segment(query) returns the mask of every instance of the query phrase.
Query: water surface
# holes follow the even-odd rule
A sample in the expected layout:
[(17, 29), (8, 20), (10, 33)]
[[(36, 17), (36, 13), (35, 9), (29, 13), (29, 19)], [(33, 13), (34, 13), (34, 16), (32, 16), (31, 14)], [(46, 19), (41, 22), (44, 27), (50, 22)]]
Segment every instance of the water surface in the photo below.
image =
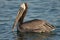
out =
[[(14, 39), (19, 40), (60, 40), (60, 0), (0, 0), (0, 40), (16, 40)], [(35, 19), (39, 19), (46, 20), (52, 24), (56, 26), (56, 30), (53, 32), (57, 33), (53, 35), (47, 35), (47, 38), (46, 35), (41, 35), (37, 33), (38, 34), (34, 33), (36, 34), (29, 34), (29, 32), (27, 36), (27, 34), (24, 34), (25, 36), (21, 38), (23, 39), (19, 38), (15, 38), (17, 37), (16, 34), (16, 30), (13, 34), (11, 31), (12, 26), (16, 17), (19, 7), (22, 2), (27, 2), (29, 7), (28, 10), (27, 15), (25, 17), (24, 21), (27, 21)], [(25, 39), (25, 37), (26, 37), (26, 38)]]

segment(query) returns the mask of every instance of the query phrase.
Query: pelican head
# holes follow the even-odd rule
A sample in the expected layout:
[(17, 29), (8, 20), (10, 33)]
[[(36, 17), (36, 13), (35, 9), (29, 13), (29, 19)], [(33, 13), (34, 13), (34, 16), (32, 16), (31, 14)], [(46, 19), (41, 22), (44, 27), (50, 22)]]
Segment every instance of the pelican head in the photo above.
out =
[(13, 31), (16, 26), (18, 22), (21, 23), (22, 23), (24, 18), (27, 11), (27, 7), (28, 9), (27, 4), (28, 3), (22, 3), (20, 6), (20, 8), (16, 17), (15, 21), (13, 25), (12, 30)]
[(23, 3), (23, 5), (22, 3), (20, 7), (24, 9), (25, 11), (27, 3)]

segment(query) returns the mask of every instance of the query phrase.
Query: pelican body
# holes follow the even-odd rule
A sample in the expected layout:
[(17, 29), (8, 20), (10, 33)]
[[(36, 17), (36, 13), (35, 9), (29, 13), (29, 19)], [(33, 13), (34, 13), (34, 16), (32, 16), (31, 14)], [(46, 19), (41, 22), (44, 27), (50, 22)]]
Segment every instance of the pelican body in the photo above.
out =
[(13, 31), (17, 24), (17, 29), (21, 32), (41, 32), (39, 33), (44, 32), (50, 32), (54, 30), (55, 30), (55, 26), (52, 25), (46, 21), (43, 20), (39, 20), (37, 19), (25, 22), (23, 22), (25, 16), (28, 8), (27, 3), (25, 3), (21, 4), (21, 5), (16, 18), (13, 26), (12, 31)]

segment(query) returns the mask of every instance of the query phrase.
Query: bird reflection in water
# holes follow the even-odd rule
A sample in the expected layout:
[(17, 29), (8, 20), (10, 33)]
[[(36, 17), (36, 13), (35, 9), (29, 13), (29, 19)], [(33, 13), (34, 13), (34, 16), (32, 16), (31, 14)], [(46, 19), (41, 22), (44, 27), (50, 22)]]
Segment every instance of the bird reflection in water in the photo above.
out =
[(54, 40), (51, 38), (55, 35), (43, 33), (42, 34), (38, 33), (18, 33), (17, 36), (16, 40)]

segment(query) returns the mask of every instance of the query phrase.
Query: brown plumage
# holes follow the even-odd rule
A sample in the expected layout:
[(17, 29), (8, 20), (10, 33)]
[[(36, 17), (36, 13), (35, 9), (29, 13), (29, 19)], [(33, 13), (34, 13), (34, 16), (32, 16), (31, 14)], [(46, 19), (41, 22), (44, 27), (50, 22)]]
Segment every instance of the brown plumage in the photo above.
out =
[(19, 26), (17, 27), (20, 32), (50, 32), (56, 29), (55, 28), (55, 27), (47, 22), (47, 21), (35, 19), (36, 20), (26, 21), (28, 22), (23, 22), (23, 20), (26, 14), (28, 8), (27, 3), (23, 3), (23, 5), (22, 3), (18, 12), (18, 14), (15, 21), (12, 29), (13, 29), (12, 32), (16, 26), (17, 25)]

